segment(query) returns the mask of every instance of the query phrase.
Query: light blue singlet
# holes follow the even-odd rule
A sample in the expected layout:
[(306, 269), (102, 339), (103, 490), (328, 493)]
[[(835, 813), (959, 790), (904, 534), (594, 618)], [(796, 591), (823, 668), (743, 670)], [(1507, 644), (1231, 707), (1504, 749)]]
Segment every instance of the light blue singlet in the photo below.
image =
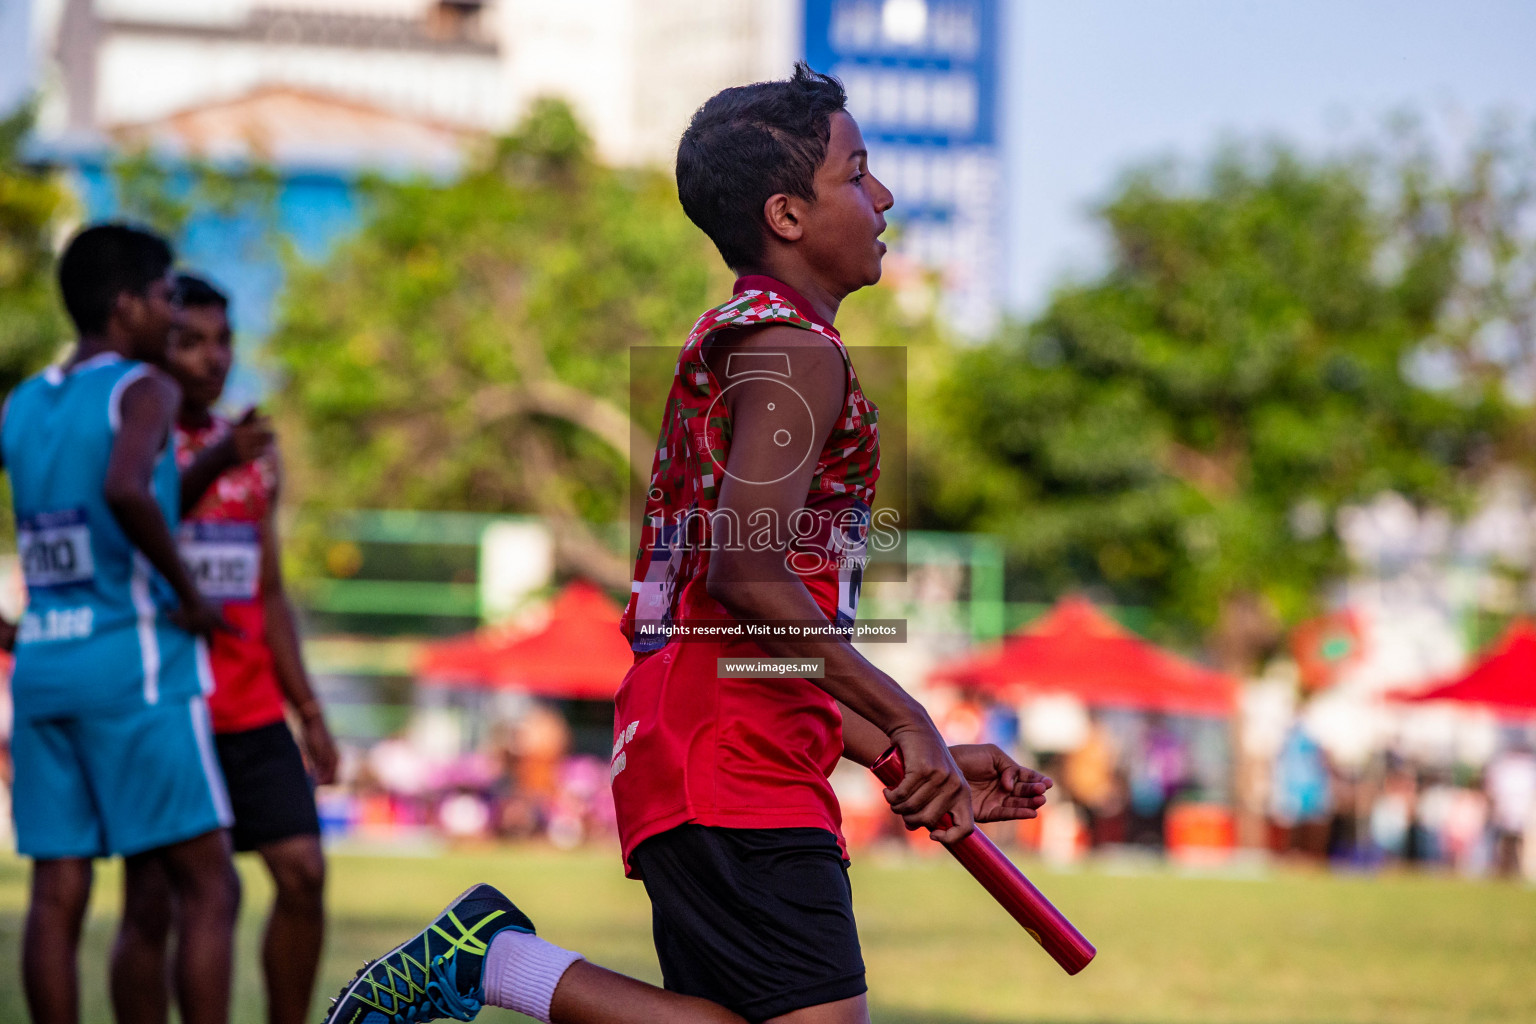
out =
[[(206, 656), (199, 642), (165, 618), (178, 602), (166, 581), (131, 544), (105, 501), (103, 489), (110, 453), (118, 428), (122, 393), (149, 370), (148, 365), (105, 352), (65, 371), (55, 366), (17, 386), (8, 400), (0, 428), (0, 447), (10, 479), (17, 526), (17, 544), (28, 591), (28, 608), (19, 625), (12, 688), (17, 717), (40, 718), (124, 711), (207, 692)], [(153, 472), (153, 490), (172, 532), (179, 520), (179, 476), (169, 438)]]

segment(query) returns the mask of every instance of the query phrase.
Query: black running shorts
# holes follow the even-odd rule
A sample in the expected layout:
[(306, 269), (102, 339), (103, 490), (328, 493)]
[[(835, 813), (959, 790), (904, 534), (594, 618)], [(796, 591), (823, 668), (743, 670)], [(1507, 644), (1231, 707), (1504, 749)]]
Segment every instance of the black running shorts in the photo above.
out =
[(642, 877), (652, 903), (654, 940), (666, 989), (718, 1002), (751, 1022), (762, 1021), (803, 1008), (858, 996), (868, 990), (854, 917), (847, 867), (832, 833), (819, 828), (735, 829), (687, 824), (649, 838), (634, 850), (629, 861)]
[(306, 772), (300, 751), (285, 721), (249, 730), (215, 735), (216, 748), (229, 793), (234, 819), (232, 838), (236, 851), (250, 851), (276, 841), (302, 835), (320, 835), (320, 828), (312, 784)]

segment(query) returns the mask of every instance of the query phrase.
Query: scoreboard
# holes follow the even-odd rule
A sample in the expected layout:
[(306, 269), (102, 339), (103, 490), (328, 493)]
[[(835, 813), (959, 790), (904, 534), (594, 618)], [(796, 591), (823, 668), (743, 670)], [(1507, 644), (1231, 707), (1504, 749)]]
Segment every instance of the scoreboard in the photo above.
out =
[(804, 0), (804, 53), (812, 68), (838, 76), (848, 90), (850, 108), (871, 150), (871, 170), (892, 189), (897, 201), (888, 218), (900, 228), (893, 248), (940, 274), (946, 319), (965, 334), (980, 335), (994, 326), (1000, 303), (1004, 217), (999, 130), (999, 57), (1001, 42), (998, 0)]

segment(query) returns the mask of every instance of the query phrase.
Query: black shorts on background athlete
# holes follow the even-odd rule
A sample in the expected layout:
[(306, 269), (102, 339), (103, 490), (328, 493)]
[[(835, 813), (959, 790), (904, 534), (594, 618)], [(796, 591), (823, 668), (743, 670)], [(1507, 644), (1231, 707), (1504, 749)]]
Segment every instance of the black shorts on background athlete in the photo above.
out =
[(242, 852), (254, 850), (270, 843), (300, 835), (320, 835), (320, 828), (312, 784), (304, 766), (302, 756), (285, 721), (248, 730), (214, 735), (218, 758), (226, 781), (235, 820), (231, 830), (235, 849)]

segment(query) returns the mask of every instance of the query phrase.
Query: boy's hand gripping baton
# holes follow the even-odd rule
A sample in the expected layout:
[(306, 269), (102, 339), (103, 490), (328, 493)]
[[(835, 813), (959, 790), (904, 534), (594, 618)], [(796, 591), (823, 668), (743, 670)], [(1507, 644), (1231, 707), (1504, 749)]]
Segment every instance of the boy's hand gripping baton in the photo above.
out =
[[(1078, 973), (1095, 957), (1096, 949), (1039, 891), (978, 827), (957, 843), (946, 847), (986, 890), (1052, 957), (1070, 976)], [(893, 745), (870, 767), (878, 779), (890, 789), (898, 785), (904, 776), (904, 769), (898, 749)], [(947, 828), (952, 821), (947, 815), (941, 825)]]

